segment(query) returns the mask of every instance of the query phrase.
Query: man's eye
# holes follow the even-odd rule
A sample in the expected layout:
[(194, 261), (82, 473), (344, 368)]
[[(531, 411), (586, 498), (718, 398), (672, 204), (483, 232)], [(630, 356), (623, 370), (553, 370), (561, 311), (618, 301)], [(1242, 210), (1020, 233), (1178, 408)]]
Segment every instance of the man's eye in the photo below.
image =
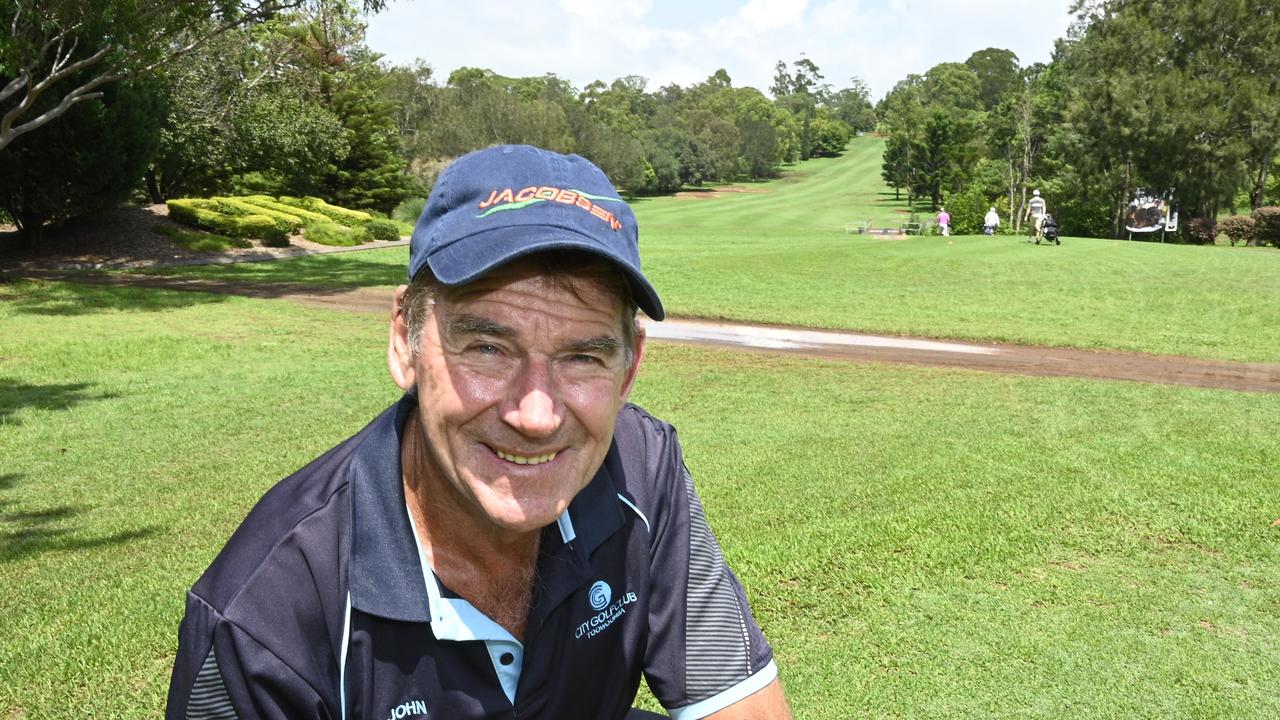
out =
[(586, 354), (575, 354), (568, 357), (572, 363), (579, 364), (603, 365), (603, 361), (598, 357)]
[(496, 355), (500, 353), (500, 349), (496, 345), (484, 343), (472, 346), (472, 351), (478, 354), (485, 355)]

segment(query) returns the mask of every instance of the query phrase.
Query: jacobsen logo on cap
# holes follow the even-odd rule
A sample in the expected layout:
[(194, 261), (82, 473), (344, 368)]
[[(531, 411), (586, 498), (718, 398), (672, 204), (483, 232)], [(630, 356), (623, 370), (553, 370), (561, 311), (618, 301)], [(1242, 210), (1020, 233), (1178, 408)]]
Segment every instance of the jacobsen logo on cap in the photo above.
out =
[(543, 202), (554, 202), (579, 208), (607, 223), (615, 232), (622, 228), (621, 222), (609, 211), (600, 206), (597, 202), (623, 202), (618, 198), (594, 195), (575, 190), (546, 186), (528, 187), (515, 191), (511, 188), (497, 189), (492, 190), (488, 198), (477, 205), (483, 212), (477, 218), (483, 218), (496, 212), (519, 209)]

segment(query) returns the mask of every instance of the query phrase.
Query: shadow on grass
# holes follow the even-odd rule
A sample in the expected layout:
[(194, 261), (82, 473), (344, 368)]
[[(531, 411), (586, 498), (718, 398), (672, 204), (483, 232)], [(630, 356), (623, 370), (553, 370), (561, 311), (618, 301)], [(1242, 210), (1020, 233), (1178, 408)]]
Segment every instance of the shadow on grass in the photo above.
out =
[(245, 282), (260, 284), (296, 284), (350, 289), (355, 287), (396, 286), (407, 282), (407, 248), (399, 247), (356, 252), (315, 255), (264, 262), (248, 262), (220, 265), (205, 265), (151, 269), (130, 274), (137, 276), (198, 279), (228, 283)]
[[(4, 474), (0, 474), (0, 491), (7, 490), (15, 486), (22, 477), (22, 475), (17, 473), (8, 473)], [(0, 497), (0, 510), (16, 503), (16, 501)]]
[[(0, 378), (0, 424), (12, 424), (18, 422), (14, 417), (19, 410), (27, 407), (43, 410), (65, 410), (86, 401), (110, 399), (117, 396), (110, 393), (93, 394), (88, 391), (92, 384), (85, 383), (36, 385), (6, 378)], [(0, 489), (5, 489), (4, 485), (0, 483)]]
[[(61, 273), (44, 275), (41, 279), (24, 281), (9, 294), (13, 309), (21, 313), (51, 316), (82, 315), (110, 311), (145, 312), (169, 310), (224, 301), (227, 295), (265, 299), (277, 299), (302, 294), (321, 297), (341, 295), (357, 288), (353, 285), (319, 284), (273, 280), (260, 275), (249, 277), (239, 275), (228, 277), (173, 276), (130, 273)], [(386, 286), (388, 282), (368, 282), (372, 286)], [(312, 278), (315, 283), (324, 283), (324, 278)]]
[[(153, 536), (158, 530), (154, 527), (123, 531), (99, 537), (85, 537), (84, 523), (76, 523), (77, 518), (91, 508), (66, 505), (36, 510), (8, 511), (17, 501), (2, 499), (0, 503), (0, 563), (10, 562), (33, 555), (55, 552), (114, 546)], [(11, 490), (22, 481), (23, 475), (15, 473), (0, 475), (0, 490)]]
[(146, 538), (155, 534), (156, 528), (151, 527), (124, 531), (100, 537), (81, 537), (77, 527), (67, 527), (63, 524), (86, 511), (69, 505), (45, 510), (3, 513), (0, 517), (0, 563), (12, 562), (33, 555), (55, 552), (115, 546)]
[[(147, 288), (111, 287), (111, 276), (99, 273), (68, 274), (55, 277), (20, 280), (11, 285), (8, 292), (0, 296), (17, 313), (45, 316), (77, 316), (111, 311), (154, 312), (224, 301), (216, 295), (170, 292), (155, 292)], [(49, 282), (53, 278), (60, 282)]]

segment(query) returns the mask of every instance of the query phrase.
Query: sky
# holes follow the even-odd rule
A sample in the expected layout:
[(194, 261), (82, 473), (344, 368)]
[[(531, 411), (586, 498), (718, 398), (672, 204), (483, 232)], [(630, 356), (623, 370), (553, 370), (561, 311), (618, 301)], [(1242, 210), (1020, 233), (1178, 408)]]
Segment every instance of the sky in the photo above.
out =
[(513, 78), (553, 73), (580, 89), (597, 79), (607, 82), (626, 75), (644, 75), (651, 91), (672, 82), (685, 86), (700, 82), (723, 67), (735, 86), (752, 86), (768, 94), (777, 60), (811, 59), (835, 90), (848, 86), (850, 77), (862, 78), (876, 101), (909, 73), (923, 73), (940, 62), (962, 62), (973, 52), (991, 46), (1014, 51), (1023, 66), (1049, 60), (1055, 39), (1065, 36), (1070, 21), (1069, 0), (607, 0), (541, 0), (482, 2), (426, 0), (390, 0), (387, 10), (368, 18), (367, 44), (391, 63), (405, 65), (422, 58), (442, 84), (458, 66), (482, 67)]

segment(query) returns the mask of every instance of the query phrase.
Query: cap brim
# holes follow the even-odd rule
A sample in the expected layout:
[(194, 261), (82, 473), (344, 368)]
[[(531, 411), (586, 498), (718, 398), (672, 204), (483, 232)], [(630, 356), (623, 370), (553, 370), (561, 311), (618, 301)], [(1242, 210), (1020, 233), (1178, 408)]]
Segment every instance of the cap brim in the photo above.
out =
[(626, 259), (594, 239), (563, 226), (527, 225), (494, 228), (459, 239), (427, 255), (426, 261), (438, 281), (448, 286), (457, 286), (471, 282), (500, 266), (525, 256), (549, 250), (580, 250), (597, 255), (612, 262), (623, 272), (629, 283), (635, 303), (648, 317), (656, 321), (664, 320), (665, 312), (657, 293), (644, 275), (630, 265)]

